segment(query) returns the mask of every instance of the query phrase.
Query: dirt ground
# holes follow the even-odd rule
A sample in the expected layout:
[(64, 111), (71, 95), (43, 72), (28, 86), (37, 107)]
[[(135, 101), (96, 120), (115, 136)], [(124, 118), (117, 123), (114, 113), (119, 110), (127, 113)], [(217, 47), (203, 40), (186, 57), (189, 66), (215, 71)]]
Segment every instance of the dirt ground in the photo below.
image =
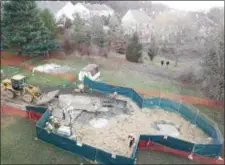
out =
[[(100, 113), (93, 112), (92, 116), (86, 119), (85, 123), (80, 122), (80, 121), (75, 119), (73, 123), (73, 131), (79, 142), (93, 146), (97, 148), (102, 149), (111, 153), (114, 153), (118, 155), (123, 155), (129, 157), (134, 149), (129, 149), (129, 143), (128, 136), (133, 135), (136, 139), (140, 134), (153, 135), (160, 135), (159, 131), (154, 127), (154, 123), (162, 120), (166, 121), (171, 122), (179, 127), (179, 134), (176, 138), (196, 143), (209, 143), (209, 137), (199, 128), (194, 126), (178, 114), (166, 111), (162, 109), (151, 109), (145, 108), (141, 110), (135, 103), (128, 98), (121, 96), (117, 96), (117, 99), (126, 100), (129, 111), (128, 113), (121, 113), (110, 117), (102, 115), (101, 116), (97, 115)], [(100, 128), (96, 128), (91, 125), (90, 122), (93, 119), (102, 119), (102, 118), (108, 121), (107, 125)], [(60, 119), (62, 124), (68, 124), (68, 120), (67, 122), (61, 120), (61, 112), (59, 113), (60, 109), (55, 109), (53, 112), (58, 115), (56, 117)], [(74, 119), (78, 116), (83, 113), (76, 111)], [(103, 113), (109, 113), (108, 111)]]

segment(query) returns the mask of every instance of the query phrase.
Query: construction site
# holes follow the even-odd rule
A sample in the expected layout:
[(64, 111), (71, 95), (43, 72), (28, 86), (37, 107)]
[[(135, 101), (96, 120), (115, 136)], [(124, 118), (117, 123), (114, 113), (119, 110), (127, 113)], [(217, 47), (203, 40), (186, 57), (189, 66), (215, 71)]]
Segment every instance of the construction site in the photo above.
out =
[[(132, 154), (134, 145), (129, 148), (129, 136), (133, 136), (135, 140), (139, 138), (137, 137), (142, 134), (151, 135), (162, 135), (166, 138), (169, 136), (194, 143), (209, 144), (212, 142), (212, 138), (200, 129), (185, 119), (178, 113), (169, 112), (161, 108), (141, 108), (132, 100), (115, 92), (110, 94), (93, 91), (88, 89), (83, 92), (79, 92), (74, 88), (72, 92), (60, 94), (60, 90), (52, 91), (44, 95), (32, 105), (38, 105), (47, 106), (52, 113), (52, 115), (59, 125), (59, 129), (63, 127), (62, 132), (58, 131), (61, 135), (65, 135), (69, 137), (73, 137), (77, 142), (87, 144), (111, 153), (128, 157)], [(27, 104), (23, 101), (18, 99), (12, 100), (13, 98), (8, 92), (3, 90), (2, 101), (12, 101), (13, 104), (22, 108)]]
[[(94, 92), (95, 93), (75, 94), (76, 95), (69, 94), (59, 95), (58, 99), (53, 101), (51, 105), (52, 115), (59, 121), (60, 125), (69, 126), (70, 122), (70, 114), (72, 119), (72, 132), (78, 142), (83, 143), (108, 151), (117, 155), (121, 155), (129, 157), (134, 149), (129, 148), (129, 135), (134, 136), (136, 140), (140, 134), (146, 134), (172, 136), (187, 141), (195, 143), (202, 143), (206, 144), (211, 143), (211, 138), (200, 129), (193, 125), (178, 114), (172, 113), (159, 108), (151, 109), (147, 108), (141, 109), (129, 98), (119, 95), (114, 98), (110, 97), (110, 95), (102, 94)], [(63, 109), (66, 109), (65, 118), (63, 120)]]
[[(45, 141), (49, 138), (52, 133), (76, 142), (77, 146), (84, 144), (111, 154), (113, 159), (116, 159), (116, 155), (135, 161), (135, 154), (139, 143), (145, 141), (147, 147), (150, 141), (154, 141), (154, 136), (161, 138), (165, 141), (175, 139), (177, 144), (185, 142), (191, 144), (191, 150), (188, 146), (189, 153), (195, 153), (195, 146), (199, 144), (205, 146), (215, 144), (215, 138), (219, 137), (218, 132), (209, 132), (207, 123), (202, 124), (198, 122), (201, 116), (198, 112), (194, 113), (181, 103), (174, 102), (163, 98), (152, 97), (148, 99), (143, 98), (131, 88), (125, 88), (117, 86), (113, 86), (98, 81), (90, 80), (95, 76), (99, 77), (100, 75), (97, 65), (92, 64), (90, 68), (96, 72), (84, 68), (79, 75), (80, 83), (68, 88), (55, 88), (54, 90), (47, 88), (41, 91), (38, 86), (34, 86), (26, 82), (26, 76), (18, 74), (6, 79), (2, 80), (1, 87), (1, 99), (2, 105), (6, 104), (12, 106), (20, 108), (22, 110), (27, 111), (27, 106), (36, 107), (45, 107), (50, 115), (43, 123), (43, 129), (47, 132), (49, 137), (42, 138), (41, 132), (37, 137)], [(142, 135), (149, 136), (148, 140), (143, 140)], [(205, 153), (204, 147), (196, 151)], [(57, 145), (57, 141), (51, 143)], [(40, 120), (44, 120), (42, 116)]]

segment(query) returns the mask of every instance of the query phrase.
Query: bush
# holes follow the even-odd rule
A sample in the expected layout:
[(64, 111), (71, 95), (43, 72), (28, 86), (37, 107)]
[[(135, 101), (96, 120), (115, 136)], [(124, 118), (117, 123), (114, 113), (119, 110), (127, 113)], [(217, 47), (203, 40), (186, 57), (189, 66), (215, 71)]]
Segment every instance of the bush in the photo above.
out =
[(148, 63), (150, 60), (149, 56), (147, 54), (143, 53), (139, 59), (139, 63)]
[(156, 43), (156, 39), (153, 37), (152, 37), (150, 45), (148, 51), (148, 55), (151, 61), (153, 61), (154, 57), (157, 55), (158, 51), (158, 47)]
[(131, 62), (139, 62), (140, 58), (142, 54), (142, 46), (139, 42), (139, 39), (137, 33), (134, 33), (133, 37), (131, 39), (130, 43), (128, 45), (126, 53), (126, 59)]

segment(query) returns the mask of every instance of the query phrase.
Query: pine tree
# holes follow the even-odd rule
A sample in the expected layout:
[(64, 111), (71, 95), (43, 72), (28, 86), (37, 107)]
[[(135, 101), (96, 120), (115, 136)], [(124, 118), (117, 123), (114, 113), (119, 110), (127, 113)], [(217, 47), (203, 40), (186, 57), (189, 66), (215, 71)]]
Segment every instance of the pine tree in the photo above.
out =
[(23, 52), (30, 53), (40, 53), (55, 48), (56, 44), (54, 40), (52, 39), (51, 34), (48, 29), (44, 26), (44, 22), (41, 20), (40, 15), (40, 11), (37, 9), (35, 1), (29, 1), (21, 0), (19, 1), (11, 1), (4, 3), (4, 9), (2, 25), (2, 30), (5, 39), (4, 42), (8, 48), (13, 48)]
[(151, 61), (153, 61), (154, 57), (157, 55), (158, 51), (158, 46), (156, 42), (156, 38), (153, 36), (152, 35), (150, 45), (148, 51), (148, 55)]
[(41, 19), (44, 23), (44, 26), (47, 27), (47, 28), (51, 34), (51, 38), (52, 36), (53, 40), (56, 36), (56, 30), (57, 24), (56, 26), (56, 21), (53, 14), (49, 11), (51, 10), (45, 9), (41, 11), (40, 15)]
[(142, 54), (142, 46), (139, 42), (139, 39), (137, 33), (134, 33), (133, 37), (131, 39), (130, 43), (128, 45), (126, 55), (126, 59), (129, 61), (134, 62), (138, 62)]

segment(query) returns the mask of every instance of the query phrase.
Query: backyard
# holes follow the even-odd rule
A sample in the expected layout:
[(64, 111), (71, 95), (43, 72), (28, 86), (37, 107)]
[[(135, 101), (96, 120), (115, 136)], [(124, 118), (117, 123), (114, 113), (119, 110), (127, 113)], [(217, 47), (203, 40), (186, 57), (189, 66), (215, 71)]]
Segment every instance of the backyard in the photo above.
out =
[[(32, 59), (25, 62), (28, 64), (34, 66), (39, 66), (45, 64), (56, 64), (62, 66), (66, 66), (72, 69), (66, 73), (74, 75), (76, 79), (79, 72), (84, 66), (90, 63), (95, 63), (99, 65), (101, 74), (100, 80), (107, 83), (139, 89), (158, 91), (173, 93), (184, 95), (188, 95), (197, 96), (201, 97), (202, 95), (199, 88), (197, 87), (184, 86), (176, 81), (175, 78), (181, 69), (179, 66), (177, 68), (173, 66), (167, 67), (162, 67), (158, 64), (161, 58), (162, 57), (157, 57), (155, 61), (147, 65), (135, 64), (129, 62), (125, 62), (123, 58), (119, 58), (114, 56), (110, 56), (109, 58), (90, 57), (82, 56), (84, 57), (76, 56), (67, 56), (65, 60), (54, 59), (42, 60), (39, 58)], [(49, 84), (54, 85), (66, 85), (71, 84), (64, 78), (58, 77), (41, 73), (35, 72), (35, 76), (32, 76), (32, 72), (29, 70), (24, 70), (23, 65), (15, 66), (10, 66), (2, 65), (1, 69), (2, 68), (6, 75), (11, 76), (17, 73), (25, 74), (28, 78), (28, 82), (35, 85), (44, 86)]]
[[(107, 58), (100, 58), (73, 56), (69, 56), (63, 60), (52, 59), (44, 60), (30, 60), (26, 62), (35, 66), (49, 63), (53, 63), (61, 65), (66, 65), (74, 69), (70, 73), (77, 77), (77, 75), (82, 68), (89, 63), (95, 63), (99, 65), (101, 73), (100, 80), (108, 83), (147, 90), (159, 91), (179, 94), (182, 95), (202, 96), (202, 95), (197, 88), (184, 87), (180, 84), (176, 82), (173, 78), (179, 71), (179, 67), (175, 69), (172, 65), (170, 69), (162, 68), (158, 63), (160, 59), (156, 60), (150, 67), (137, 64), (133, 64), (128, 62), (123, 62), (123, 59), (119, 60), (116, 58), (111, 57)], [(1, 140), (2, 144), (1, 151), (1, 157), (2, 163), (13, 163), (17, 162), (24, 163), (37, 163), (42, 164), (51, 163), (58, 164), (63, 163), (67, 164), (76, 163), (86, 163), (88, 162), (63, 150), (39, 140), (35, 141), (35, 123), (26, 119), (2, 114), (1, 119), (1, 126), (2, 136)], [(4, 72), (6, 78), (18, 73), (26, 75), (28, 78), (28, 82), (32, 84), (37, 85), (42, 89), (55, 88), (60, 87), (75, 86), (76, 81), (72, 82), (64, 78), (42, 73), (35, 72), (33, 77), (31, 70), (27, 70), (22, 67), (22, 65), (18, 66), (14, 66), (2, 65), (1, 68)], [(185, 158), (181, 158), (170, 154), (152, 151), (138, 151), (137, 156), (137, 162), (140, 164), (145, 164), (149, 163), (156, 164), (164, 163), (173, 164), (191, 164), (196, 163)], [(223, 135), (224, 135), (224, 110), (221, 108), (210, 108), (199, 105), (193, 105), (213, 120), (216, 121)], [(170, 79), (169, 79), (163, 75), (171, 75)]]

